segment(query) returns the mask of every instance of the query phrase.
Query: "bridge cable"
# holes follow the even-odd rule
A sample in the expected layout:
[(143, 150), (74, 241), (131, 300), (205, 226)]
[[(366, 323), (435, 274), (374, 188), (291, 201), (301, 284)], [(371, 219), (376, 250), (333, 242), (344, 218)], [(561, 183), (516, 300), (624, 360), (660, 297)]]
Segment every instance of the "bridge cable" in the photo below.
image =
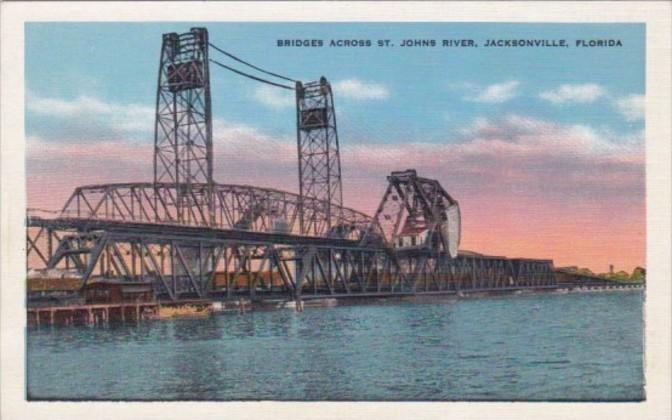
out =
[(257, 81), (281, 88), (294, 91), (295, 89), (294, 87), (277, 83), (264, 79), (245, 73), (241, 71), (228, 66), (217, 61), (209, 58), (209, 61), (223, 68), (240, 75), (251, 79)]
[(234, 60), (239, 62), (265, 74), (272, 76), (291, 82), (296, 82), (296, 80), (291, 78), (286, 77), (263, 69), (256, 66), (237, 57), (230, 53), (218, 47), (211, 43), (208, 43), (210, 47), (211, 47)]

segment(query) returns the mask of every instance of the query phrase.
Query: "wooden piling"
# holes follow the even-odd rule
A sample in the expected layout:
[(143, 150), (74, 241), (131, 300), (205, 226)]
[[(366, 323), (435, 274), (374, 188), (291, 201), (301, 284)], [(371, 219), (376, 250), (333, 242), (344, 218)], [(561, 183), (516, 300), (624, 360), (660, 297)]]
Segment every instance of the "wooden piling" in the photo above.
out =
[(296, 301), (295, 299), (295, 311), (298, 312), (303, 312), (303, 302), (301, 298), (300, 297), (297, 297)]

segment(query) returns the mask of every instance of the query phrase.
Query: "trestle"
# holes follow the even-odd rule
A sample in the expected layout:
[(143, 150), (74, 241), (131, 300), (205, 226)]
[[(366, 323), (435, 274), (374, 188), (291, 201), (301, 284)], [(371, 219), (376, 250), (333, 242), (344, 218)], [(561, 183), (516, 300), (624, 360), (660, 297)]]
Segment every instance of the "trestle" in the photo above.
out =
[(426, 250), (415, 250), (411, 252), (397, 252), (384, 248), (362, 248), (355, 241), (350, 245), (333, 245), (303, 243), (283, 244), (242, 238), (230, 239), (183, 235), (174, 229), (169, 233), (118, 230), (113, 227), (98, 231), (88, 231), (76, 228), (64, 229), (62, 225), (52, 226), (44, 220), (28, 229), (27, 241), (29, 264), (32, 268), (52, 268), (69, 269), (81, 276), (83, 288), (90, 282), (102, 279), (119, 279), (125, 281), (152, 282), (156, 297), (173, 300), (219, 296), (225, 298), (282, 296), (289, 298), (305, 295), (318, 296), (442, 292), (550, 286), (555, 284), (552, 262), (547, 260), (511, 259), (478, 255), (462, 255), (452, 258), (444, 252), (439, 253)]

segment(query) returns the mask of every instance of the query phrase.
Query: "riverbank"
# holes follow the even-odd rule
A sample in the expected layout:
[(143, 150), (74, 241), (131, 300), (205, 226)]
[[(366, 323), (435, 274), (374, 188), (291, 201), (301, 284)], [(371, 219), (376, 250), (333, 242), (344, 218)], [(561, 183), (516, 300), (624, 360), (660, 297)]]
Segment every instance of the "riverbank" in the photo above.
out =
[(557, 287), (517, 288), (503, 288), (495, 290), (481, 290), (477, 289), (428, 292), (419, 294), (405, 293), (374, 293), (358, 295), (305, 296), (300, 300), (290, 300), (286, 298), (268, 299), (251, 299), (247, 297), (240, 297), (233, 299), (208, 300), (204, 299), (173, 302), (163, 302), (157, 301), (138, 303), (92, 304), (28, 307), (27, 312), (27, 325), (35, 327), (46, 325), (96, 325), (114, 322), (138, 322), (144, 320), (199, 317), (207, 317), (214, 313), (244, 313), (252, 311), (264, 311), (288, 309), (300, 312), (307, 308), (325, 308), (346, 305), (355, 305), (405, 301), (419, 303), (450, 299), (474, 299), (501, 296), (526, 296), (540, 294), (566, 294), (612, 292), (644, 289), (644, 284), (616, 284), (612, 285), (588, 286), (566, 285)]

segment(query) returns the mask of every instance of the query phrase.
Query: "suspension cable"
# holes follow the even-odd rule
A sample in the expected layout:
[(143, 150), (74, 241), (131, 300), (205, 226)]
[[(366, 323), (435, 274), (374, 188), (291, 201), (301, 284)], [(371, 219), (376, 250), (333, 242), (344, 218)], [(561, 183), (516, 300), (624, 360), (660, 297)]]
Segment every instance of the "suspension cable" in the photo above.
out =
[(296, 82), (296, 80), (265, 70), (254, 65), (241, 59), (226, 51), (216, 46), (211, 43), (208, 43), (210, 47), (211, 47), (234, 60), (239, 62), (265, 74), (272, 76), (291, 82)]
[(257, 81), (281, 88), (294, 91), (295, 89), (294, 87), (277, 83), (264, 79), (245, 73), (241, 71), (228, 66), (217, 61), (209, 58), (209, 61), (223, 68), (243, 76), (251, 79)]

